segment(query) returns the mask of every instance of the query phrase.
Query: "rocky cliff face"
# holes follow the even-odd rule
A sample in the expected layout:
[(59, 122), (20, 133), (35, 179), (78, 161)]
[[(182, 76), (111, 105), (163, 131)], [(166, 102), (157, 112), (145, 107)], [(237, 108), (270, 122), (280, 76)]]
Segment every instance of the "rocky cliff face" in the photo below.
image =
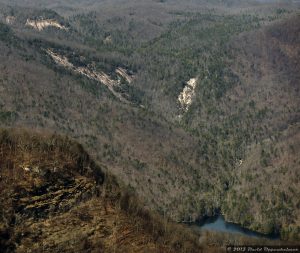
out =
[(180, 104), (182, 109), (186, 112), (187, 112), (189, 108), (193, 101), (192, 102), (193, 97), (195, 94), (195, 90), (197, 83), (197, 78), (192, 78), (185, 84), (187, 84), (184, 88), (182, 92), (179, 94), (178, 99), (178, 100)]
[(63, 30), (67, 30), (67, 28), (59, 23), (55, 20), (51, 19), (35, 20), (27, 19), (26, 23), (25, 25), (33, 28), (39, 31), (41, 31), (48, 27), (52, 27)]

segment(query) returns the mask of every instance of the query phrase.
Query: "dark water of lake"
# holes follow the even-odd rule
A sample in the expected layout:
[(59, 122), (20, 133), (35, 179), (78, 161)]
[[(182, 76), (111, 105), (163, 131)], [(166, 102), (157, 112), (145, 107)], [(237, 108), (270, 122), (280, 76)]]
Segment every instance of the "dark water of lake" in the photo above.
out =
[(205, 219), (205, 221), (201, 223), (194, 225), (193, 227), (198, 229), (205, 230), (216, 231), (223, 232), (240, 234), (246, 236), (260, 238), (265, 238), (273, 240), (275, 240), (279, 239), (279, 235), (266, 235), (252, 231), (248, 229), (246, 229), (236, 224), (230, 223), (225, 221), (223, 216), (218, 216)]

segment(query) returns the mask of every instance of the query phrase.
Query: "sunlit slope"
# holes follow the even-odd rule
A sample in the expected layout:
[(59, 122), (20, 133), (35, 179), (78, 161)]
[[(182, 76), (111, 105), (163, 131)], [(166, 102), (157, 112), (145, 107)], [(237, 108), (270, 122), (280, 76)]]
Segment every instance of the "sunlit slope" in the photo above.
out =
[(9, 130), (0, 130), (0, 187), (1, 191), (0, 198), (1, 202), (0, 209), (0, 242), (1, 252), (59, 252), (137, 252), (198, 252), (202, 250), (198, 244), (198, 238), (182, 226), (171, 224), (146, 210), (139, 203), (137, 198), (119, 184), (117, 180), (92, 161), (81, 145), (65, 137), (44, 133), (34, 133), (26, 131), (7, 129)]

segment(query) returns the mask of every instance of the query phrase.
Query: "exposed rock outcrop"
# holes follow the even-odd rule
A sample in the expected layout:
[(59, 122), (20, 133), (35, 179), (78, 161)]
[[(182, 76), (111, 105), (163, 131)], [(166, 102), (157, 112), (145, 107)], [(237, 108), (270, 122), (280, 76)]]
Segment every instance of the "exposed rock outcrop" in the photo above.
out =
[(9, 25), (15, 24), (14, 23), (16, 18), (13, 16), (7, 16), (5, 19), (6, 23)]
[(67, 28), (55, 20), (53, 19), (47, 19), (37, 20), (27, 19), (25, 26), (31, 27), (39, 31), (41, 31), (48, 27), (53, 27), (62, 30), (68, 30), (68, 28)]
[(115, 71), (119, 76), (123, 78), (130, 84), (133, 80), (133, 76), (129, 75), (125, 69), (120, 67), (115, 70)]
[[(50, 49), (47, 50), (48, 55), (50, 55), (55, 62), (55, 63), (71, 70), (77, 73), (85, 76), (89, 78), (90, 79), (97, 81), (107, 86), (107, 87), (111, 92), (114, 96), (121, 100), (123, 102), (128, 103), (130, 102), (126, 99), (119, 93), (114, 90), (114, 86), (115, 87), (119, 85), (119, 81), (115, 80), (113, 80), (110, 76), (103, 72), (99, 72), (88, 68), (89, 67), (77, 67), (72, 64), (68, 59), (67, 57), (58, 54), (54, 52)], [(132, 81), (131, 77), (127, 74), (126, 75), (126, 71), (119, 67), (116, 71), (118, 74), (123, 76), (126, 80), (131, 82)]]
[(187, 84), (184, 88), (182, 92), (179, 94), (178, 98), (179, 104), (180, 102), (181, 109), (182, 109), (186, 112), (187, 112), (189, 108), (192, 103), (192, 99), (194, 95), (196, 86), (197, 84), (198, 78), (191, 78), (187, 83)]

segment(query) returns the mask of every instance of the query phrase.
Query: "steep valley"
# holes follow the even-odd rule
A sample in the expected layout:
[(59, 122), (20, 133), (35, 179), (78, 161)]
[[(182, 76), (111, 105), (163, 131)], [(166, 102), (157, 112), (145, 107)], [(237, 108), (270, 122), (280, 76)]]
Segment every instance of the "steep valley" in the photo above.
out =
[[(10, 130), (1, 132), (3, 141), (14, 139), (21, 144), (13, 148), (20, 160), (8, 161), (5, 147), (1, 149), (1, 192), (1, 196), (14, 211), (12, 228), (6, 227), (11, 239), (0, 241), (14, 252), (27, 252), (30, 246), (34, 252), (40, 252), (42, 244), (34, 243), (44, 241), (45, 250), (56, 252), (62, 249), (66, 252), (82, 252), (86, 249), (96, 253), (100, 247), (105, 252), (202, 252), (220, 252), (222, 246), (234, 241), (229, 235), (217, 234), (199, 235), (171, 222), (191, 222), (219, 214), (223, 214), (226, 220), (264, 234), (276, 233), (287, 243), (294, 243), (300, 240), (300, 96), (299, 92), (300, 76), (300, 26), (299, 5), (295, 3), (261, 3), (246, 1), (188, 1), (184, 4), (179, 1), (149, 1), (118, 3), (122, 1), (90, 1), (85, 5), (80, 1), (55, 1), (51, 3), (31, 1), (23, 2), (16, 0), (14, 5), (3, 0), (0, 9), (0, 126)], [(85, 165), (74, 165), (73, 151), (68, 151), (67, 160), (60, 156), (61, 148), (52, 150), (54, 159), (47, 161), (46, 150), (39, 150), (33, 161), (27, 159), (35, 149), (34, 143), (56, 142), (56, 138), (48, 140), (25, 132), (25, 141), (16, 128), (22, 128), (68, 136), (80, 143), (92, 158), (88, 163), (94, 160), (101, 168), (100, 181), (95, 183), (94, 171), (85, 171)], [(132, 197), (133, 209), (121, 207), (126, 192), (135, 192), (137, 196)], [(44, 172), (34, 168), (34, 163), (55, 169), (57, 160), (64, 165), (56, 171)], [(7, 182), (2, 180), (5, 175), (13, 186), (16, 175), (16, 188), (6, 188)], [(158, 226), (149, 231), (148, 218)], [(170, 230), (160, 233), (165, 221)], [(48, 21), (47, 25), (37, 26), (37, 21)], [(2, 203), (2, 216), (9, 219)], [(15, 193), (14, 198), (7, 197), (10, 190)], [(26, 25), (27, 20), (33, 21), (34, 27)], [(31, 141), (34, 148), (26, 150)], [(67, 145), (78, 147), (68, 140)], [(138, 211), (134, 208), (144, 210), (135, 217)], [(249, 240), (255, 245), (262, 242)], [(178, 233), (172, 234), (172, 226)], [(133, 202), (140, 202), (138, 208)]]

